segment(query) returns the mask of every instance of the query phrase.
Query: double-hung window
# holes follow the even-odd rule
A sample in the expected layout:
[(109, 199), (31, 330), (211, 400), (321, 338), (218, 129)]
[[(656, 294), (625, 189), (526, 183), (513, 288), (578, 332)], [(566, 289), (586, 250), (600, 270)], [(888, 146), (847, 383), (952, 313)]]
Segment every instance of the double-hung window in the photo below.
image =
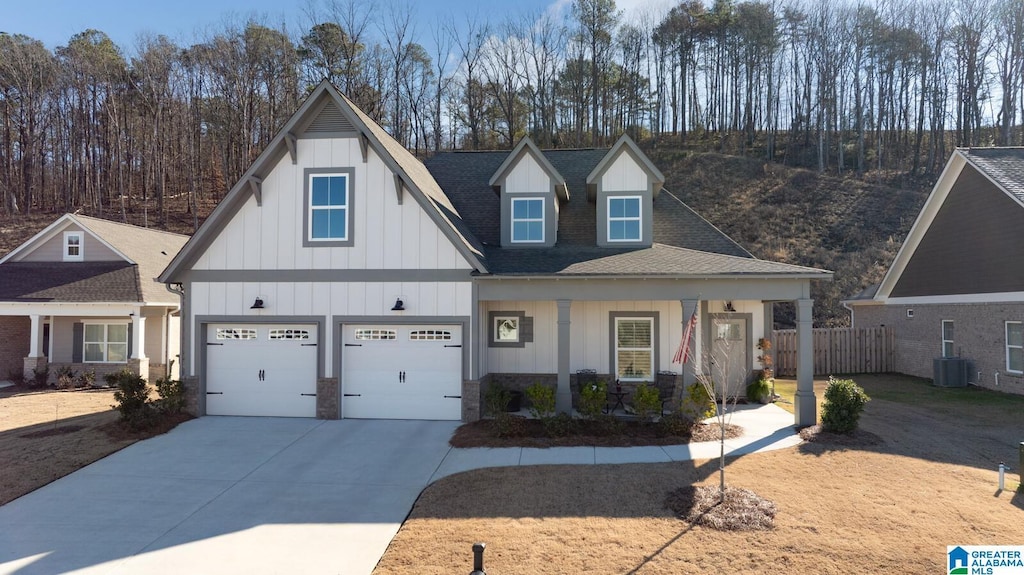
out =
[(83, 250), (83, 232), (64, 232), (63, 238), (64, 242), (63, 261), (83, 261), (84, 257)]
[(128, 351), (128, 324), (84, 324), (83, 360), (87, 363), (123, 363), (127, 361)]
[(512, 210), (511, 231), (511, 241), (517, 243), (541, 243), (545, 241), (544, 232), (544, 198), (512, 198), (511, 203)]
[(1019, 374), (1024, 373), (1024, 324), (1020, 321), (1005, 321), (1006, 371)]
[(942, 320), (941, 324), (942, 336), (942, 357), (954, 357), (954, 320)]
[(348, 241), (350, 237), (350, 201), (349, 178), (348, 174), (310, 174), (309, 179), (309, 198), (308, 215), (309, 225), (308, 230), (309, 236), (308, 240), (312, 242), (325, 241)]
[(615, 318), (615, 374), (617, 379), (638, 381), (642, 380), (651, 381), (654, 373), (654, 346), (653, 337), (654, 319), (650, 317)]
[(608, 242), (635, 242), (642, 240), (641, 227), (641, 198), (637, 196), (609, 196), (608, 201)]

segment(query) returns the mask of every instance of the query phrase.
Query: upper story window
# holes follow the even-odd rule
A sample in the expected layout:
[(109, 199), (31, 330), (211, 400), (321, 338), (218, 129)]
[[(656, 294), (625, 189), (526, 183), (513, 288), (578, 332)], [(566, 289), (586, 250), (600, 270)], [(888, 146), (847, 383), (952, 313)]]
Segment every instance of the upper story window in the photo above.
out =
[(64, 232), (63, 261), (81, 261), (84, 259), (83, 246), (83, 232)]
[(954, 357), (954, 320), (942, 320), (941, 324), (942, 328), (942, 357)]
[(634, 242), (641, 241), (641, 196), (611, 196), (607, 198), (608, 206), (608, 242)]
[(512, 209), (511, 232), (511, 241), (518, 243), (541, 243), (545, 241), (544, 232), (544, 198), (512, 198), (511, 203)]
[(350, 224), (349, 219), (350, 209), (349, 178), (347, 174), (314, 174), (309, 176), (309, 241), (349, 241)]

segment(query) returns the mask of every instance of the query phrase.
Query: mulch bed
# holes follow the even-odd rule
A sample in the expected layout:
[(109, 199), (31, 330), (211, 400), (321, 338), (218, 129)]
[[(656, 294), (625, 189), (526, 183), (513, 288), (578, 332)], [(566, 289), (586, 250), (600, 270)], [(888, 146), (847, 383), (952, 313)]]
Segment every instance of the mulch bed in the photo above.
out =
[[(450, 440), (451, 446), (459, 448), (488, 447), (535, 447), (539, 448), (588, 446), (614, 447), (656, 446), (685, 444), (692, 442), (717, 441), (721, 439), (721, 429), (717, 423), (696, 425), (690, 435), (667, 435), (655, 424), (642, 424), (636, 421), (622, 421), (614, 432), (608, 430), (608, 426), (600, 423), (581, 420), (576, 421), (577, 429), (575, 433), (561, 437), (552, 437), (548, 435), (540, 420), (521, 418), (519, 433), (516, 437), (498, 437), (495, 431), (493, 420), (481, 420), (461, 425)], [(740, 426), (728, 424), (726, 428), (726, 438), (739, 437), (744, 432)]]
[(774, 502), (763, 498), (747, 489), (726, 486), (724, 502), (720, 496), (719, 486), (686, 486), (670, 492), (664, 505), (680, 518), (690, 523), (724, 531), (748, 531), (773, 529), (777, 508)]
[(856, 448), (877, 446), (884, 443), (884, 439), (878, 435), (862, 429), (856, 429), (848, 434), (837, 433), (825, 430), (822, 425), (818, 424), (813, 426), (805, 427), (799, 431), (799, 435), (805, 442), (832, 447), (843, 447)]
[(29, 439), (39, 438), (62, 435), (79, 431), (85, 428), (87, 426), (79, 425), (65, 425), (63, 426), (53, 427), (19, 435), (19, 437)]
[(142, 440), (164, 434), (184, 422), (195, 418), (187, 412), (160, 414), (151, 426), (140, 430), (133, 430), (118, 420), (105, 424), (98, 428), (105, 432), (113, 441), (132, 440)]

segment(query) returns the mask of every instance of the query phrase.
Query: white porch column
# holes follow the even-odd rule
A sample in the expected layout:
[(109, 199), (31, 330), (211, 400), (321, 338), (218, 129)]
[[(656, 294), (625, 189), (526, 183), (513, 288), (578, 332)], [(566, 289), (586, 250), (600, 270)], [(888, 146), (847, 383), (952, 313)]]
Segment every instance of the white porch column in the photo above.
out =
[(142, 315), (140, 309), (132, 315), (132, 351), (130, 359), (146, 359), (144, 347), (145, 345), (145, 319)]
[(816, 402), (813, 384), (813, 342), (812, 321), (813, 299), (800, 299), (796, 302), (797, 344), (797, 388), (794, 404), (797, 427), (811, 426), (817, 424)]
[(558, 368), (556, 398), (556, 411), (560, 413), (572, 413), (572, 396), (570, 374), (570, 318), (571, 300), (565, 300), (559, 299), (557, 303), (557, 349), (558, 357), (557, 364)]
[(42, 330), (41, 315), (30, 315), (30, 344), (28, 356), (33, 358), (41, 356), (40, 351), (42, 336)]
[(689, 352), (688, 361), (680, 365), (683, 387), (684, 390), (688, 389), (696, 380), (696, 370), (700, 364), (698, 360), (696, 344), (699, 327), (699, 310), (700, 300), (685, 299), (680, 301), (682, 312), (682, 328), (681, 337), (684, 337), (691, 317), (696, 311), (698, 314), (698, 325), (693, 329), (688, 346)]

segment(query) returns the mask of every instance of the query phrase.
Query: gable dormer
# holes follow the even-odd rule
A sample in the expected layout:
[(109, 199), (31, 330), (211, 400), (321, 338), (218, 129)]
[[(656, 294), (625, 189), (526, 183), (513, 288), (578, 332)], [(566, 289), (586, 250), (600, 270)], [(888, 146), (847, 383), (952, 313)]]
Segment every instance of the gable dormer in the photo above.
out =
[(569, 200), (567, 187), (564, 179), (532, 141), (525, 136), (506, 158), (490, 180), (490, 185), (499, 195), (501, 208), (500, 241), (501, 247), (551, 247), (557, 240), (558, 216), (561, 204)]
[(653, 240), (653, 201), (660, 191), (665, 177), (627, 135), (623, 135), (602, 159), (587, 178), (588, 201), (596, 202), (597, 245), (603, 247), (651, 247)]

